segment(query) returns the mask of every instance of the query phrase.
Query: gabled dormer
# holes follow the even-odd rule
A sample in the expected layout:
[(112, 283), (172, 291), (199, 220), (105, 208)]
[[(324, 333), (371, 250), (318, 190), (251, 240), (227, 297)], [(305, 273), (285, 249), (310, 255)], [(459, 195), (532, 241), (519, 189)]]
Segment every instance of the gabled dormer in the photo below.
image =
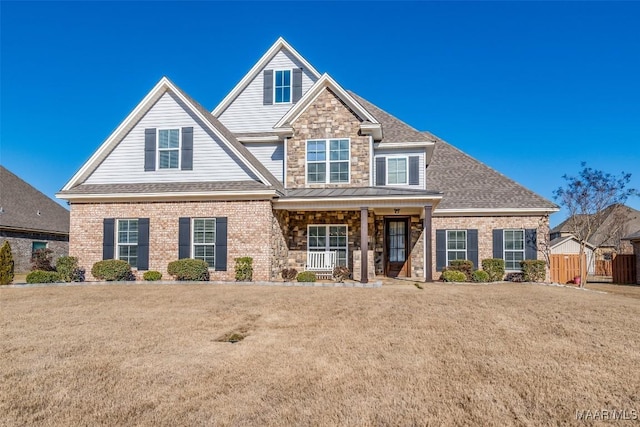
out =
[(273, 127), (291, 107), (295, 105), (320, 77), (320, 73), (302, 56), (282, 38), (279, 38), (214, 110), (212, 114), (220, 120), (228, 129), (237, 134), (245, 134), (273, 132)]

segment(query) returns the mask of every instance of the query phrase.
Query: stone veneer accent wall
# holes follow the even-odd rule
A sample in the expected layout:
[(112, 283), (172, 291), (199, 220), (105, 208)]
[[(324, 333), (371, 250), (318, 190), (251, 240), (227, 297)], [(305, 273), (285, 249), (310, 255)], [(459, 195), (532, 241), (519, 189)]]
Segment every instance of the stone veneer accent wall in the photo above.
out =
[[(287, 167), (286, 188), (323, 188), (347, 186), (352, 187), (364, 187), (369, 186), (370, 152), (369, 137), (360, 135), (359, 130), (361, 121), (354, 112), (350, 109), (328, 88), (317, 97), (314, 104), (309, 106), (292, 125), (295, 135), (287, 140)], [(311, 139), (326, 139), (328, 138), (350, 138), (350, 149), (351, 163), (350, 182), (342, 184), (313, 184), (305, 185), (306, 179), (306, 140)]]
[[(436, 242), (436, 229), (478, 229), (478, 259), (480, 265), (483, 259), (493, 258), (493, 229), (506, 229), (510, 228), (519, 229), (537, 229), (537, 237), (539, 243), (541, 238), (549, 233), (549, 216), (493, 216), (470, 217), (439, 217), (435, 212), (432, 222), (433, 226), (432, 237), (433, 257), (432, 264), (434, 280), (438, 280), (442, 272), (436, 271), (436, 260), (435, 256)], [(537, 259), (544, 260), (544, 255), (539, 249)], [(547, 271), (547, 279), (549, 276), (549, 271)]]
[[(202, 202), (155, 202), (72, 204), (70, 219), (70, 255), (78, 257), (80, 265), (87, 269), (87, 280), (95, 280), (90, 273), (93, 263), (102, 260), (103, 230), (103, 218), (150, 218), (149, 243), (149, 269), (162, 272), (164, 279), (171, 279), (166, 270), (169, 262), (178, 259), (178, 230), (180, 217), (228, 217), (228, 236), (227, 271), (211, 271), (211, 280), (235, 280), (235, 257), (253, 256), (254, 280), (270, 280), (272, 276), (272, 238), (273, 214), (270, 201), (206, 201)], [(141, 279), (142, 271), (137, 274)]]
[[(424, 249), (423, 220), (418, 216), (410, 216), (410, 277), (418, 279), (424, 279)], [(380, 275), (384, 275), (384, 259), (385, 255), (384, 238), (384, 229), (385, 217), (376, 215), (375, 220), (375, 260), (376, 274)]]

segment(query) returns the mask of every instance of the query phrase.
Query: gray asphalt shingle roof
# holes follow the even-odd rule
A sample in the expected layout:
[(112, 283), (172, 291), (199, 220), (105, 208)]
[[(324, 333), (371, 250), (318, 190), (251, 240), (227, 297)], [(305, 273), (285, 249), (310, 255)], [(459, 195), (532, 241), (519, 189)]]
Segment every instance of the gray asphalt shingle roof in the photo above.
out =
[(430, 191), (404, 188), (386, 187), (348, 187), (346, 188), (332, 188), (320, 189), (307, 188), (291, 189), (287, 190), (285, 198), (316, 198), (339, 197), (373, 197), (396, 196), (423, 196), (427, 197), (432, 196), (441, 196), (441, 193)]
[(0, 165), (0, 205), (1, 209), (0, 216), (0, 228), (7, 228), (40, 232), (49, 232), (69, 235), (69, 211), (5, 168)]
[[(600, 218), (595, 217), (593, 221), (598, 220), (600, 224), (594, 224), (598, 227), (588, 240), (589, 243), (598, 247), (603, 246), (615, 246), (622, 231), (627, 233), (640, 227), (640, 211), (621, 204), (615, 204), (607, 207), (601, 213)], [(568, 218), (557, 226), (550, 230), (550, 234), (563, 233), (573, 233), (573, 227), (582, 227), (582, 217), (587, 216), (584, 214), (578, 214)], [(578, 223), (573, 223), (574, 218)]]

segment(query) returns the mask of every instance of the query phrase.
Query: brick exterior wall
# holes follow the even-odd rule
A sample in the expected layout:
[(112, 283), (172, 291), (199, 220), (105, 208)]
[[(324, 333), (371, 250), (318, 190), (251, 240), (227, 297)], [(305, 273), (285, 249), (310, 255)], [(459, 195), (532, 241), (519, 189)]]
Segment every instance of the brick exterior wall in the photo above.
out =
[(64, 236), (36, 233), (20, 233), (3, 230), (0, 233), (0, 246), (4, 245), (5, 240), (9, 242), (14, 262), (14, 272), (19, 274), (31, 271), (31, 261), (33, 242), (47, 242), (47, 248), (52, 250), (52, 265), (55, 265), (56, 261), (59, 257), (68, 255), (69, 251), (69, 245), (68, 238)]
[(350, 109), (328, 88), (317, 97), (314, 105), (309, 106), (292, 125), (295, 135), (287, 140), (287, 165), (286, 188), (304, 188), (306, 179), (306, 140), (311, 139), (344, 138), (350, 138), (350, 182), (342, 184), (310, 184), (305, 186), (310, 188), (349, 187), (358, 187), (369, 186), (370, 150), (369, 137), (360, 135), (359, 130), (361, 121), (354, 112)]
[[(156, 202), (76, 204), (71, 204), (70, 229), (70, 254), (79, 258), (79, 264), (87, 269), (87, 280), (95, 280), (89, 272), (95, 262), (102, 260), (103, 240), (103, 218), (150, 218), (149, 241), (149, 270), (161, 271), (164, 279), (171, 280), (166, 270), (169, 262), (178, 259), (178, 230), (180, 217), (228, 217), (228, 236), (227, 271), (211, 271), (211, 280), (235, 280), (235, 257), (253, 256), (253, 280), (270, 280), (272, 276), (272, 228), (273, 214), (270, 201), (210, 201), (208, 202)], [(138, 279), (142, 277), (142, 272), (137, 272)]]
[[(519, 229), (537, 229), (537, 235), (538, 243), (549, 231), (549, 218), (546, 216), (493, 216), (471, 217), (467, 216), (463, 217), (442, 217), (434, 216), (432, 222), (433, 227), (432, 238), (433, 255), (432, 266), (434, 274), (434, 280), (438, 280), (440, 276), (441, 272), (436, 271), (436, 261), (435, 257), (436, 241), (436, 235), (435, 230), (440, 229), (447, 229), (451, 230), (458, 229), (478, 229), (478, 261), (480, 265), (483, 259), (493, 258), (493, 229), (506, 229), (510, 228)], [(544, 254), (538, 249), (537, 259), (545, 260)], [(550, 273), (547, 270), (547, 279)]]

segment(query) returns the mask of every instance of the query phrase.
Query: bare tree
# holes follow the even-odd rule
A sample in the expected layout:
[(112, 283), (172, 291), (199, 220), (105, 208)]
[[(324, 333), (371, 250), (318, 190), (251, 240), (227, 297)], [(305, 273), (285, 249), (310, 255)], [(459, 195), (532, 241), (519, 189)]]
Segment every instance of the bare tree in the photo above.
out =
[[(607, 208), (613, 205), (622, 204), (630, 197), (639, 194), (636, 189), (627, 188), (630, 182), (631, 174), (623, 172), (617, 176), (587, 167), (585, 162), (581, 162), (582, 169), (577, 176), (562, 175), (566, 185), (554, 190), (554, 198), (568, 210), (569, 218), (565, 227), (580, 241), (579, 262), (579, 271), (583, 272), (583, 255), (585, 251), (585, 245), (603, 223), (608, 213)], [(587, 277), (582, 277), (580, 286), (584, 287)]]

